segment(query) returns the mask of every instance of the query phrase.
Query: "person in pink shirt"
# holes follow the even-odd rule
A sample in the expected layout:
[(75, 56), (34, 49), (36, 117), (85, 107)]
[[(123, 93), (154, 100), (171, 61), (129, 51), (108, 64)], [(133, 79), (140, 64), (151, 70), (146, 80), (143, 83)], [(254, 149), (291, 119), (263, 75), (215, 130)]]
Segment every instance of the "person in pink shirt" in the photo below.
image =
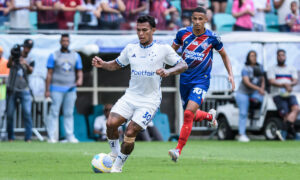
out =
[(251, 17), (254, 16), (254, 8), (253, 1), (251, 0), (234, 0), (233, 6), (232, 9), (232, 15), (236, 18), (236, 22), (233, 28), (234, 31), (251, 31), (253, 27)]

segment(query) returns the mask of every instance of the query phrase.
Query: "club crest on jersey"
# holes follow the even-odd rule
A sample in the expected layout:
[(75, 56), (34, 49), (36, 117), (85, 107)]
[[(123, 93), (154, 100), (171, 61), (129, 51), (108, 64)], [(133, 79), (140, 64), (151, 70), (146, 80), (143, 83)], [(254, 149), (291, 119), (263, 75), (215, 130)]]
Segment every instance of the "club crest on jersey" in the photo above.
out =
[(196, 41), (195, 41), (191, 43), (193, 44), (191, 45), (196, 45), (196, 46), (200, 44)]
[(208, 45), (208, 42), (206, 41), (204, 42), (203, 42), (201, 46), (203, 49), (207, 49)]

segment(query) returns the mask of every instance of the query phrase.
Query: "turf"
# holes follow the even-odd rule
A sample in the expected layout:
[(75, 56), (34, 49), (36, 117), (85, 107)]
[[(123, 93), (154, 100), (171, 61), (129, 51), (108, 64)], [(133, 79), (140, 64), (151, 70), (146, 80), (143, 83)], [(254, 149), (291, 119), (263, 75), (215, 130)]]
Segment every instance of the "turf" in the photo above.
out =
[(105, 142), (101, 143), (55, 144), (51, 144), (39, 142), (26, 143), (22, 142), (15, 142), (11, 143), (5, 142), (0, 143), (0, 180), (29, 180), (33, 179), (38, 180), (46, 180), (50, 179), (57, 180), (74, 180), (107, 179), (112, 180), (116, 179), (145, 180), (180, 180), (201, 179), (206, 180), (210, 179), (225, 180), (225, 179), (254, 180), (260, 179), (265, 180), (275, 180), (300, 179), (300, 142), (253, 141), (245, 144), (232, 141), (209, 141), (196, 140), (189, 141), (182, 154), (178, 163), (173, 163), (169, 158), (167, 154), (168, 150), (177, 144), (173, 142), (150, 142), (152, 143), (140, 142), (136, 143), (135, 150), (127, 161), (121, 174), (97, 174), (92, 172), (90, 162), (94, 154), (102, 152), (109, 153), (109, 147)]

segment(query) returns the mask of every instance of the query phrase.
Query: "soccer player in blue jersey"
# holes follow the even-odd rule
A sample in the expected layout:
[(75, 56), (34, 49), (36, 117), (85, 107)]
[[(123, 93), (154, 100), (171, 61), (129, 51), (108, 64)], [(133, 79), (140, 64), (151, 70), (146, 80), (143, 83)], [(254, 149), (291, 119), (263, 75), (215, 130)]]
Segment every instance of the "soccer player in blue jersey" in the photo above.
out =
[(210, 84), (210, 74), (212, 67), (213, 53), (213, 49), (217, 50), (221, 56), (229, 76), (228, 79), (232, 86), (232, 90), (235, 90), (235, 85), (230, 60), (223, 47), (223, 44), (218, 36), (213, 32), (205, 28), (204, 25), (207, 21), (206, 10), (201, 7), (197, 7), (193, 12), (191, 17), (193, 25), (179, 30), (174, 41), (172, 47), (177, 51), (181, 45), (182, 47), (182, 57), (188, 65), (188, 70), (180, 75), (180, 91), (184, 109), (184, 122), (180, 134), (177, 147), (174, 149), (169, 150), (169, 154), (172, 160), (176, 162), (183, 148), (187, 141), (192, 129), (193, 121), (197, 121), (208, 120), (212, 127), (217, 127), (217, 122), (215, 118), (216, 112), (213, 108), (208, 112), (200, 111), (199, 107), (203, 101)]

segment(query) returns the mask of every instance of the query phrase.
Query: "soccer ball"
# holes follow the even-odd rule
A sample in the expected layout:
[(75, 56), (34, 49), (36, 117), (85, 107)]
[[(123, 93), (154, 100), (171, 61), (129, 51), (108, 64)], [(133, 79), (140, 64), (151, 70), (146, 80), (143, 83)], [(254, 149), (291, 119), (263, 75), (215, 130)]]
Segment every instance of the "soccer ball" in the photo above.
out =
[(92, 160), (91, 162), (92, 168), (95, 173), (109, 173), (111, 170), (113, 163), (113, 162), (110, 156), (104, 153), (100, 153), (100, 154), (95, 155)]

